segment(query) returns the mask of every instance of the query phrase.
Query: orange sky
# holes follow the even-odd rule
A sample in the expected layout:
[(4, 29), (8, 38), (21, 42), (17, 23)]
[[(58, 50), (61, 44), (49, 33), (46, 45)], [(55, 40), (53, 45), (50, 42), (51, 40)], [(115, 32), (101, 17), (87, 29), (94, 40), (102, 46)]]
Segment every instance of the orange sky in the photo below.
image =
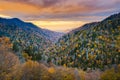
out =
[(45, 28), (51, 30), (61, 32), (66, 32), (78, 27), (79, 27), (87, 22), (77, 21), (28, 21), (31, 22), (37, 25), (38, 26), (42, 27), (40, 28)]
[(74, 28), (80, 27), (82, 25), (86, 23), (95, 21), (99, 21), (112, 14), (116, 13), (120, 11), (120, 1), (118, 0), (93, 0), (95, 1), (91, 0), (0, 0), (0, 17), (11, 18), (15, 17), (18, 18), (19, 18), (25, 21), (29, 21), (42, 28), (51, 29), (49, 30), (65, 32), (66, 30), (70, 30)]
[[(25, 20), (25, 21), (34, 23), (36, 25), (42, 28), (51, 29), (49, 30), (58, 31), (62, 31), (62, 32), (73, 29), (74, 28), (76, 28), (86, 23), (87, 22), (79, 21), (57, 21), (53, 20), (55, 21), (51, 20), (47, 21), (49, 20), (45, 21), (37, 20)], [(18, 13), (19, 12), (23, 12), (25, 14), (32, 14), (37, 15), (37, 13), (41, 12), (38, 10), (39, 9), (35, 7), (30, 5), (24, 4), (21, 5), (21, 3), (15, 3), (11, 2), (1, 1), (0, 3), (0, 7), (1, 9), (0, 10), (10, 11), (8, 10), (13, 11)], [(6, 14), (0, 14), (1, 17), (10, 18), (11, 18), (13, 17)]]

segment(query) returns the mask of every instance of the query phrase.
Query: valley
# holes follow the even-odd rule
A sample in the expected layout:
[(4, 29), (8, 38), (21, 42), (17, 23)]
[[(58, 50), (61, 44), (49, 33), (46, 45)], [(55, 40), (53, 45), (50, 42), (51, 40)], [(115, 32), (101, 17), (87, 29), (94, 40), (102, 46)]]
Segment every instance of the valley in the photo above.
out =
[[(108, 18), (107, 18), (99, 22), (88, 23), (65, 34), (65, 33), (56, 32), (45, 29), (40, 28), (35, 25), (31, 23), (25, 22), (17, 18), (8, 19), (2, 18), (0, 18), (0, 56), (0, 60), (5, 59), (3, 60), (7, 60), (8, 61), (3, 64), (8, 64), (8, 65), (4, 65), (0, 63), (0, 69), (4, 71), (0, 71), (0, 80), (109, 80), (111, 79), (107, 79), (114, 74), (113, 80), (119, 80), (120, 78), (120, 46), (120, 13), (109, 16)], [(16, 69), (12, 67), (10, 67), (10, 72), (7, 68), (9, 64), (7, 63), (9, 60), (9, 55), (11, 60), (10, 65), (16, 61), (14, 65)], [(3, 56), (4, 53), (7, 57)], [(12, 69), (14, 69), (14, 72), (12, 72)], [(16, 74), (20, 74), (17, 77)], [(109, 76), (108, 78), (104, 76)], [(92, 77), (89, 76), (92, 75)], [(4, 72), (5, 69), (5, 74)], [(4, 73), (5, 75), (2, 74)], [(31, 77), (34, 76), (36, 77)], [(46, 76), (48, 77), (43, 77)]]

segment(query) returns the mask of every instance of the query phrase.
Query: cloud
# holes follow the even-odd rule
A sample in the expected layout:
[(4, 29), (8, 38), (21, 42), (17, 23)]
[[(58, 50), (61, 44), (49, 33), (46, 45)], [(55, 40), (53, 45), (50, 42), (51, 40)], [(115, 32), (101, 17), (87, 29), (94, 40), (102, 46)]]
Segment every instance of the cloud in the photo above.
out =
[[(11, 16), (18, 17), (19, 17), (26, 20), (29, 19), (47, 20), (90, 20), (88, 17), (94, 20), (99, 19), (97, 20), (101, 19), (100, 17), (111, 15), (114, 11), (115, 13), (120, 11), (120, 0), (1, 0), (0, 3), (0, 13)], [(100, 14), (106, 14), (101, 16)]]
[(99, 21), (110, 15), (115, 13), (120, 12), (120, 0), (0, 0), (0, 17), (6, 17), (10, 18), (11, 17), (16, 17), (21, 19), (25, 21), (29, 21), (43, 28), (47, 28), (48, 29), (58, 31), (63, 31), (70, 30), (74, 28), (78, 27), (86, 23), (95, 21)]

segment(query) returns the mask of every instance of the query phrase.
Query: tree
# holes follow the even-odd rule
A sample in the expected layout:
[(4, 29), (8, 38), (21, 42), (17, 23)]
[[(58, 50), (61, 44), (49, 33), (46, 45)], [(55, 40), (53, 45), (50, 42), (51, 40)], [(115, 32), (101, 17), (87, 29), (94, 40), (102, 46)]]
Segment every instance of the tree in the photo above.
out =
[(49, 73), (47, 69), (47, 67), (46, 67), (42, 64), (37, 63), (39, 62), (28, 60), (27, 62), (22, 65), (22, 69), (21, 80), (49, 80)]
[(8, 50), (12, 49), (13, 45), (8, 37), (0, 37), (0, 47), (4, 49), (4, 50)]
[(76, 80), (74, 74), (74, 70), (68, 68), (60, 67), (55, 67), (57, 68), (53, 67), (55, 68), (51, 67), (53, 68), (49, 68), (49, 71), (51, 76), (51, 80)]
[(9, 38), (8, 38), (2, 37), (4, 38), (0, 38), (0, 80), (6, 80), (10, 79), (11, 75), (11, 73), (13, 73), (15, 69), (16, 69), (18, 64), (19, 64), (19, 60), (17, 56), (13, 54), (11, 50), (10, 50), (12, 46), (12, 44), (10, 42)]
[(119, 66), (118, 64), (117, 69), (116, 71), (115, 68), (110, 69), (105, 71), (101, 76), (101, 80), (120, 80), (120, 64)]
[(4, 52), (0, 50), (0, 80), (4, 79), (9, 78), (10, 74), (14, 71), (19, 63), (18, 57), (16, 56), (12, 53), (8, 52)]

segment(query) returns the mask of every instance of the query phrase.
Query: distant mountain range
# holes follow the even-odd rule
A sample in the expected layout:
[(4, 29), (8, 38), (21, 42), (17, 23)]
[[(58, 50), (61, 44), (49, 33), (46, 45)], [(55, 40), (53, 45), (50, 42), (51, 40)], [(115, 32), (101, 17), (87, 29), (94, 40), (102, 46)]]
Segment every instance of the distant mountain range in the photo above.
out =
[(113, 64), (119, 64), (120, 62), (120, 13), (111, 16), (100, 22), (96, 22), (83, 25), (83, 26), (71, 31), (58, 40), (54, 49), (55, 50), (51, 49), (51, 51), (53, 51), (51, 55), (51, 61), (56, 64), (59, 65), (65, 65), (69, 67), (76, 67), (84, 69), (90, 68), (94, 69), (97, 68), (104, 69), (106, 65), (108, 67), (109, 67)]

